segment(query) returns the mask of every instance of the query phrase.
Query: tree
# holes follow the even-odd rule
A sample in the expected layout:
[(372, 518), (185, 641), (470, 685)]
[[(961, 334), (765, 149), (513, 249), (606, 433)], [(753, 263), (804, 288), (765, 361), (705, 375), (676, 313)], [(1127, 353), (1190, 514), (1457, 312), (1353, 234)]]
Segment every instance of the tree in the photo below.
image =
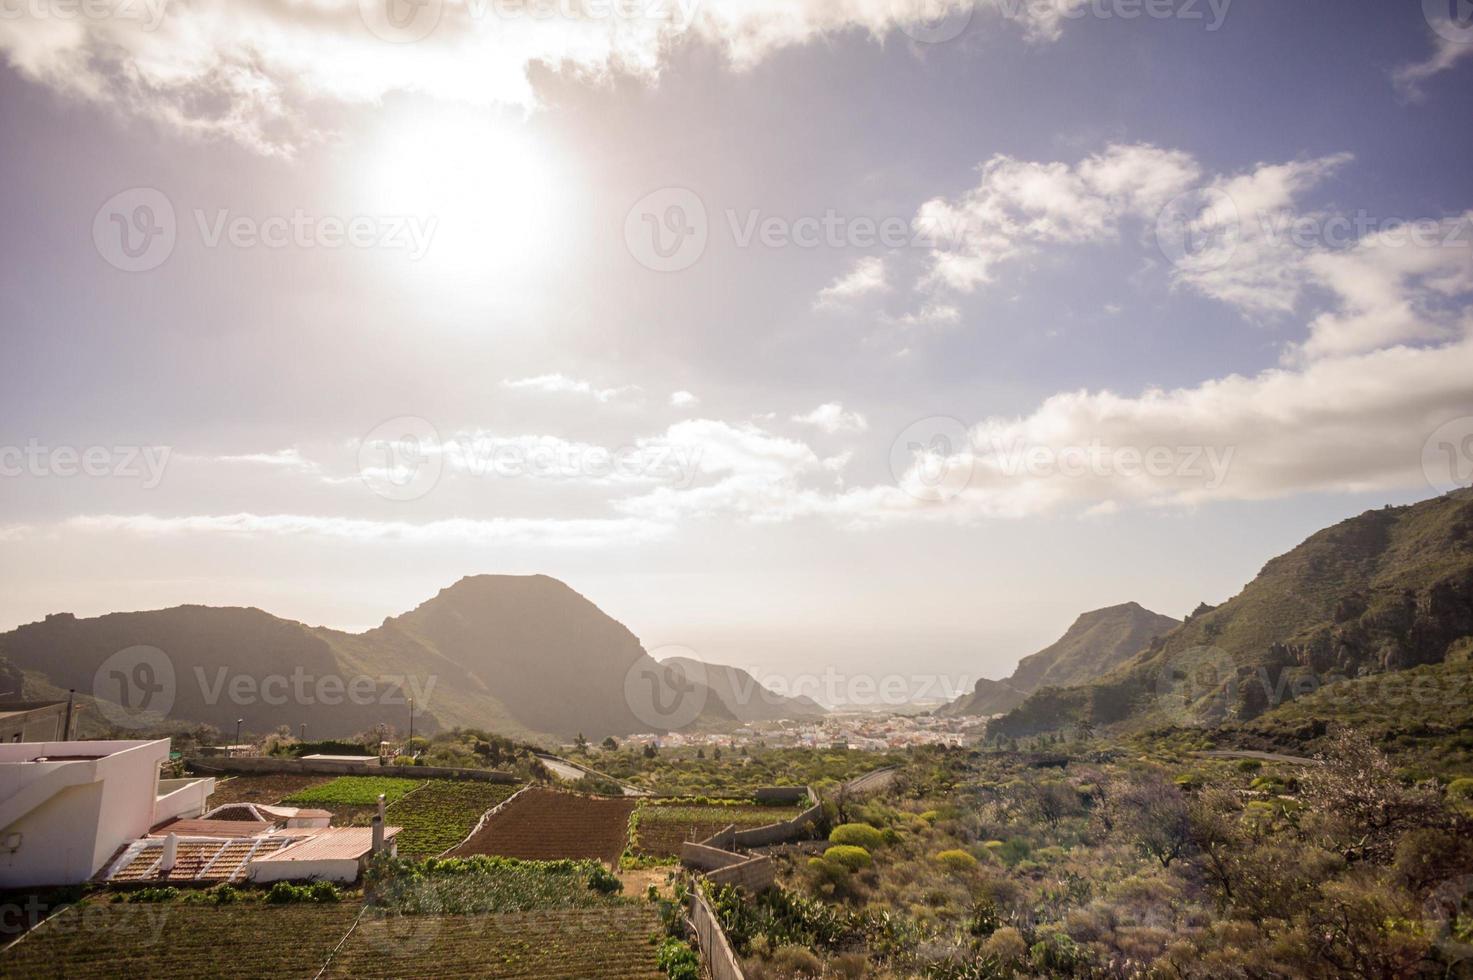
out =
[(1300, 778), (1303, 800), (1311, 809), (1330, 845), (1348, 861), (1366, 860), (1384, 862), (1390, 859), (1403, 832), (1446, 824), (1446, 819), (1439, 792), (1431, 785), (1404, 786), (1387, 757), (1362, 733), (1343, 727), (1332, 732), (1330, 746)]
[(589, 744), (582, 732), (579, 732), (574, 741), (574, 750), (581, 753), (586, 753)]
[(1111, 822), (1115, 829), (1132, 840), (1144, 854), (1158, 860), (1164, 869), (1184, 853), (1191, 841), (1187, 801), (1181, 791), (1161, 774), (1152, 772), (1139, 780), (1122, 784), (1111, 794), (1109, 802)]
[(601, 744), (603, 749), (610, 751), (618, 751), (619, 746), (616, 740), (611, 736), (607, 736)]
[(696, 758), (703, 760), (706, 758), (703, 748), (698, 748), (697, 754)]

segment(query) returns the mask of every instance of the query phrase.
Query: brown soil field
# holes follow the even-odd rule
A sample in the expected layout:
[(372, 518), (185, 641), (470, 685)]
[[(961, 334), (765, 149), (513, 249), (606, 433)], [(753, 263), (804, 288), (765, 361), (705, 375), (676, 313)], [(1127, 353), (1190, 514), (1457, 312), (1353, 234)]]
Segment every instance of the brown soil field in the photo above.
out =
[(491, 818), (484, 826), (448, 855), (459, 857), (480, 854), (542, 860), (565, 858), (576, 859), (598, 859), (616, 868), (626, 845), (629, 817), (635, 806), (633, 799), (588, 797), (538, 788), (530, 788), (514, 798)]
[(496, 980), (662, 980), (666, 976), (657, 966), (652, 938), (662, 930), (653, 907), (644, 902), (612, 907), (487, 915), (405, 917), (397, 920), (365, 917), (329, 966), (328, 977), (387, 978), (421, 975), (439, 978), (490, 978)]

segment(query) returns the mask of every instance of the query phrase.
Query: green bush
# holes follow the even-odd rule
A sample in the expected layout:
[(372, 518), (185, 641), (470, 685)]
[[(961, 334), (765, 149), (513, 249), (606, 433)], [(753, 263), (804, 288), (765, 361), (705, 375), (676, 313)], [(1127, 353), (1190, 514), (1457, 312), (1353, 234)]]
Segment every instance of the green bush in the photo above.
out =
[(1463, 810), (1473, 810), (1473, 778), (1463, 777), (1451, 781), (1446, 788), (1446, 797), (1449, 803), (1456, 808)]
[(949, 849), (937, 853), (932, 857), (936, 862), (951, 872), (964, 872), (975, 869), (980, 865), (977, 858), (968, 852), (960, 849)]
[(700, 980), (701, 973), (699, 956), (686, 941), (675, 938), (666, 938), (657, 949), (657, 965), (673, 980)]
[(855, 823), (846, 823), (833, 828), (829, 836), (830, 842), (839, 845), (852, 845), (871, 851), (878, 849), (884, 844), (884, 838), (881, 831), (867, 824)]
[(321, 903), (337, 903), (341, 898), (336, 886), (329, 882), (321, 881), (306, 885), (297, 885), (283, 881), (278, 881), (271, 886), (266, 895), (266, 902), (273, 904), (289, 904), (310, 902)]
[(591, 870), (588, 876), (588, 884), (589, 888), (601, 894), (614, 894), (622, 891), (623, 885), (618, 876), (602, 865), (598, 865)]
[(871, 865), (873, 860), (870, 853), (865, 847), (847, 844), (841, 844), (829, 848), (824, 852), (823, 860), (843, 866), (852, 872)]

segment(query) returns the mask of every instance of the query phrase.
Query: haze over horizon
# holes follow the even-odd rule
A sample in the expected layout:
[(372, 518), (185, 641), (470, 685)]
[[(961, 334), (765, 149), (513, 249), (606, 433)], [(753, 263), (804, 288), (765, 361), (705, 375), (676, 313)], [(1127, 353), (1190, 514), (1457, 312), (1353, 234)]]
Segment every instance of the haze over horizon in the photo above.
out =
[(673, 3), (599, 20), (441, 3), (422, 37), (401, 36), (362, 5), (203, 1), (66, 20), (38, 4), (0, 22), (5, 340), (0, 369), (0, 631), (62, 610), (82, 616), (183, 604), (248, 605), (311, 624), (359, 631), (412, 608), (466, 574), (543, 574), (561, 579), (634, 631), (647, 647), (784, 675), (836, 670), (1001, 677), (1087, 610), (1130, 601), (1174, 617), (1225, 599), (1313, 531), (1373, 507), (1414, 502), (1473, 480), (1473, 197), (1465, 174), (1473, 140), (1473, 29), (1412, 3), (1166, 3), (1164, 16), (1125, 16), (1122, 3)]

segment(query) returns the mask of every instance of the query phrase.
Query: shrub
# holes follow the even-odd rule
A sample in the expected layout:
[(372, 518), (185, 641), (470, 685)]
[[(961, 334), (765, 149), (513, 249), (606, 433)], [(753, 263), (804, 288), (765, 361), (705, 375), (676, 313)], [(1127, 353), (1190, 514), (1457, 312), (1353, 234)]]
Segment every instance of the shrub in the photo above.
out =
[(686, 941), (675, 938), (666, 938), (657, 949), (657, 965), (673, 980), (700, 980), (701, 972), (699, 956)]
[(1473, 778), (1464, 777), (1452, 780), (1446, 788), (1446, 797), (1449, 803), (1459, 809), (1473, 811)]
[(1028, 953), (1028, 948), (1020, 932), (1015, 927), (1005, 926), (996, 930), (983, 944), (982, 951), (984, 955), (993, 958), (1002, 966), (1009, 967), (1021, 963)]
[(325, 903), (334, 903), (340, 900), (338, 889), (331, 882), (321, 881), (306, 885), (297, 885), (283, 881), (278, 881), (271, 886), (266, 895), (266, 902), (273, 904), (289, 904), (306, 902)]
[(853, 823), (845, 823), (834, 828), (828, 837), (831, 842), (838, 845), (853, 845), (871, 851), (878, 849), (884, 844), (884, 838), (881, 831), (867, 824)]
[(772, 961), (784, 976), (807, 976), (818, 977), (822, 972), (822, 963), (812, 951), (797, 945), (783, 945), (773, 952)]
[(824, 852), (823, 860), (841, 865), (852, 872), (871, 865), (872, 859), (870, 852), (864, 847), (855, 845), (841, 844), (829, 848)]
[(622, 891), (623, 886), (621, 880), (612, 872), (602, 865), (598, 865), (591, 870), (588, 876), (588, 887), (601, 894), (614, 894)]
[(956, 873), (960, 873), (975, 869), (979, 866), (978, 859), (968, 852), (960, 849), (950, 849), (936, 853), (933, 859), (948, 871)]

